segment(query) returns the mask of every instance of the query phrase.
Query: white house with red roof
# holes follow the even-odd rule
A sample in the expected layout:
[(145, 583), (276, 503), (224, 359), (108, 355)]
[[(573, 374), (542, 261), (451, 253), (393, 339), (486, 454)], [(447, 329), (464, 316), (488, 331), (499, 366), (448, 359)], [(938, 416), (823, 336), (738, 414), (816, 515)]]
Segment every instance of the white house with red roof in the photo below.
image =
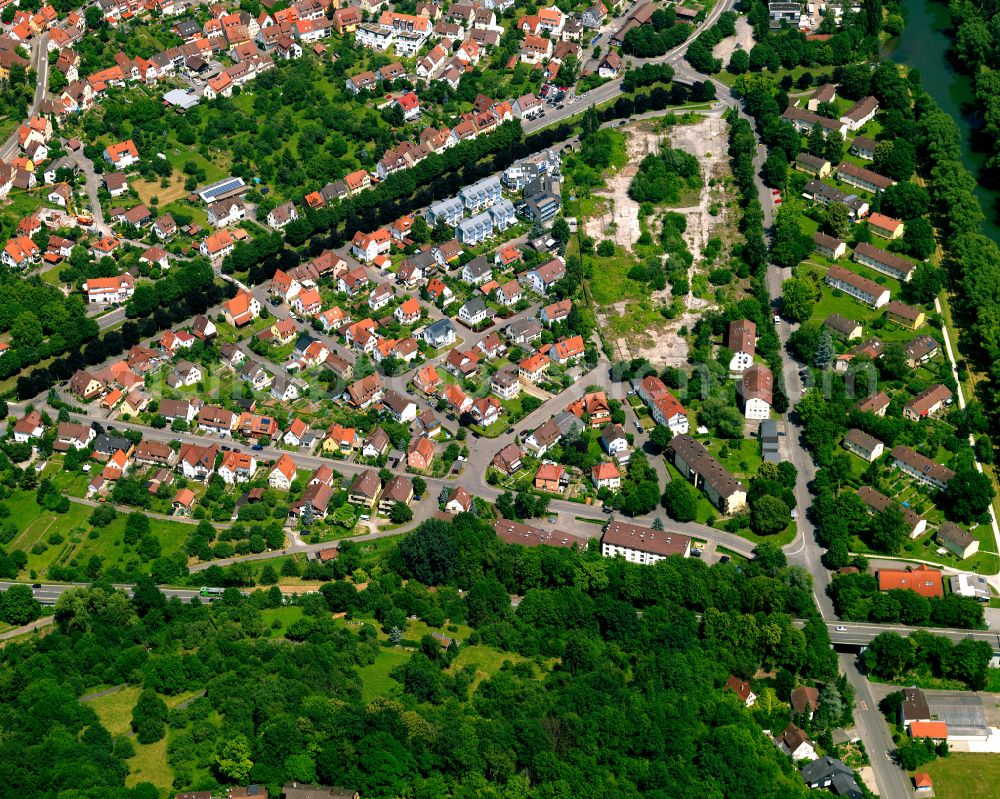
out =
[(414, 120), (420, 116), (421, 112), (419, 98), (415, 92), (405, 92), (393, 102), (402, 110), (404, 120), (409, 122)]
[(391, 251), (392, 237), (389, 231), (383, 228), (369, 234), (358, 231), (352, 239), (352, 253), (363, 263), (371, 262), (379, 255), (386, 255)]

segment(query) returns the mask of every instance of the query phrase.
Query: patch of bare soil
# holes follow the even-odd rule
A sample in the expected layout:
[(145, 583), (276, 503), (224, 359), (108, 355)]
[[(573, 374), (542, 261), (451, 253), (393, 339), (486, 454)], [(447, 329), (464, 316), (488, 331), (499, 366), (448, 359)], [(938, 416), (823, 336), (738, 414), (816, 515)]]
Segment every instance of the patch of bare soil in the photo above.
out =
[(652, 124), (646, 122), (620, 129), (627, 135), (628, 164), (608, 179), (606, 189), (593, 193), (595, 197), (606, 199), (605, 210), (602, 214), (588, 219), (584, 222), (584, 233), (597, 241), (609, 239), (631, 251), (640, 235), (639, 220), (639, 205), (629, 195), (629, 188), (641, 161), (646, 155), (659, 152), (661, 134), (655, 131)]
[[(699, 159), (704, 183), (696, 206), (672, 209), (687, 216), (687, 227), (683, 237), (694, 259), (688, 275), (691, 286), (707, 242), (725, 223), (725, 206), (721, 183), (728, 170), (727, 156), (726, 123), (720, 118), (709, 117), (693, 125), (677, 126), (670, 130), (671, 146), (691, 153)], [(686, 363), (689, 349), (686, 339), (680, 333), (681, 328), (690, 329), (705, 310), (714, 305), (714, 301), (698, 297), (690, 292), (684, 299), (685, 311), (678, 317), (662, 327), (648, 331), (643, 341), (626, 343), (630, 357), (644, 357), (656, 366), (680, 366)], [(653, 294), (654, 298), (667, 302), (673, 300), (669, 289)], [(710, 185), (714, 177), (716, 186)], [(717, 213), (712, 215), (713, 206)]]
[(754, 42), (752, 29), (748, 22), (746, 17), (741, 15), (737, 20), (735, 26), (736, 32), (734, 36), (728, 37), (719, 42), (713, 49), (713, 56), (722, 60), (724, 67), (728, 65), (732, 55), (738, 48), (748, 53), (752, 49)]

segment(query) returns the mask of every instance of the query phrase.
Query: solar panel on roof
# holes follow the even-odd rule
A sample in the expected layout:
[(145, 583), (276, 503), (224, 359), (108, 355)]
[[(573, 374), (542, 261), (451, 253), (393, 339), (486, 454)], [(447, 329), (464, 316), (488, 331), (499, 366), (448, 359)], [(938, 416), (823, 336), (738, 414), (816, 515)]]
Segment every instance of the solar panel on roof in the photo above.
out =
[(240, 188), (245, 185), (242, 179), (237, 178), (226, 181), (223, 183), (203, 189), (200, 193), (204, 198), (209, 199), (229, 192), (235, 189)]

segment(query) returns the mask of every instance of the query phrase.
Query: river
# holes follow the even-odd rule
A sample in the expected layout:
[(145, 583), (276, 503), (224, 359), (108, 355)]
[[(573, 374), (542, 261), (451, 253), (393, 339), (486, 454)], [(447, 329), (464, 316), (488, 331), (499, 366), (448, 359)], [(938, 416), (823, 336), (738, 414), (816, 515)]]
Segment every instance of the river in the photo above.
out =
[(945, 33), (950, 25), (950, 15), (946, 4), (932, 0), (903, 0), (905, 27), (901, 37), (888, 47), (884, 55), (897, 63), (919, 69), (923, 87), (936, 101), (940, 107), (955, 119), (961, 134), (961, 148), (963, 164), (977, 180), (975, 193), (986, 216), (982, 232), (1000, 244), (1000, 225), (997, 221), (997, 210), (1000, 206), (1000, 192), (990, 190), (978, 184), (978, 173), (987, 158), (984, 154), (973, 151), (970, 141), (972, 121), (962, 110), (964, 105), (975, 102), (970, 78), (955, 71), (946, 56), (950, 41)]

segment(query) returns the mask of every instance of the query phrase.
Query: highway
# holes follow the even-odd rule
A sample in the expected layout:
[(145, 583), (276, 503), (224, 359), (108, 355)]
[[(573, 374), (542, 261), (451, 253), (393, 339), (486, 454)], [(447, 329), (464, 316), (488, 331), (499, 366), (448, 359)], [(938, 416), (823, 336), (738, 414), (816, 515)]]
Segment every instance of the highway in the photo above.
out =
[[(53, 606), (62, 594), (72, 589), (87, 587), (86, 583), (36, 583), (32, 585), (34, 597), (44, 606)], [(162, 593), (168, 598), (176, 597), (186, 602), (195, 599), (205, 602), (211, 601), (205, 597), (201, 597), (198, 589), (161, 588)], [(26, 583), (4, 581), (0, 583), (0, 591), (4, 591), (15, 585), (25, 585)], [(123, 590), (131, 597), (133, 590), (133, 586), (129, 584), (114, 584), (115, 588)]]

